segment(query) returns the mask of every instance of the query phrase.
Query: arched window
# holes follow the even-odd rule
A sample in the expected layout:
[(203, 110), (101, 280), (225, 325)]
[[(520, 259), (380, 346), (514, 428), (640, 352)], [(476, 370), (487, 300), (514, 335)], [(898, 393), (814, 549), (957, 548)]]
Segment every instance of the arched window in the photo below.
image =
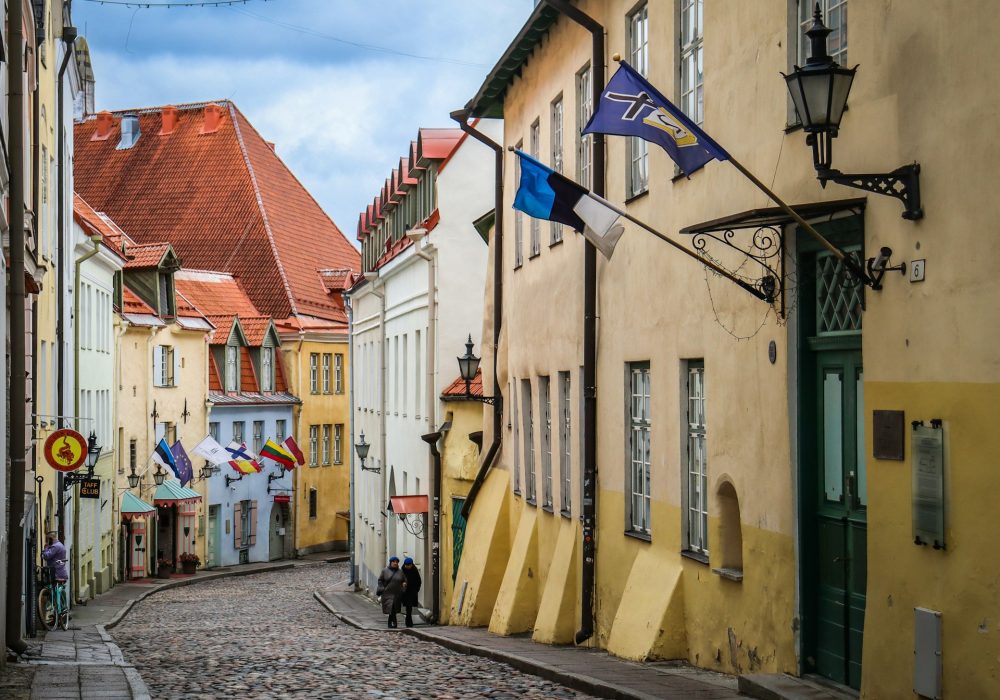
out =
[(743, 570), (742, 535), (741, 527), (740, 508), (737, 493), (731, 481), (722, 481), (717, 490), (717, 500), (719, 507), (720, 529), (720, 543), (716, 551), (720, 559), (716, 573), (734, 580), (742, 580)]

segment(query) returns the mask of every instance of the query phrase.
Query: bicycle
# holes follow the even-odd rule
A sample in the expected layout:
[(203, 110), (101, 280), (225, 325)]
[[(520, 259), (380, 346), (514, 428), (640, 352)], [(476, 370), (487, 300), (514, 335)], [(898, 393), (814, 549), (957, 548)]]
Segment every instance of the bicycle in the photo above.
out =
[[(38, 612), (42, 623), (47, 630), (53, 630), (60, 626), (67, 631), (69, 627), (69, 605), (65, 582), (58, 581), (54, 578), (50, 567), (43, 567), (44, 586), (37, 596)], [(64, 564), (66, 560), (56, 560), (57, 564)]]

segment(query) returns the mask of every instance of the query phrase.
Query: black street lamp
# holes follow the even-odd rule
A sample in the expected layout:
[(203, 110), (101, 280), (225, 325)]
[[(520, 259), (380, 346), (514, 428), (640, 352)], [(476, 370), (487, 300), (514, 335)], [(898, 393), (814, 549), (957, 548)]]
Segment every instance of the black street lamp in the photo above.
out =
[(871, 192), (896, 197), (903, 202), (905, 209), (902, 215), (904, 219), (915, 220), (924, 217), (920, 199), (919, 180), (920, 166), (916, 163), (905, 165), (887, 174), (846, 174), (831, 168), (832, 156), (832, 140), (837, 137), (857, 68), (840, 67), (827, 53), (827, 37), (832, 31), (823, 24), (821, 11), (817, 2), (811, 27), (805, 33), (810, 42), (810, 54), (804, 67), (795, 66), (791, 74), (782, 74), (812, 151), (818, 179), (824, 187), (828, 181)]
[(163, 470), (159, 464), (157, 464), (156, 469), (153, 474), (154, 483), (158, 486), (163, 484), (167, 473)]
[(215, 472), (215, 470), (211, 464), (206, 460), (204, 464), (200, 471), (200, 476), (202, 480), (206, 480), (212, 476)]
[(133, 464), (130, 469), (130, 473), (127, 477), (130, 488), (136, 488), (139, 484), (141, 480), (140, 475), (135, 472), (135, 467)]
[(376, 473), (380, 473), (381, 471), (380, 467), (369, 467), (365, 465), (365, 461), (368, 456), (370, 448), (370, 444), (366, 442), (363, 430), (360, 434), (360, 441), (354, 445), (355, 447), (357, 455), (361, 461), (361, 470)]
[(477, 401), (491, 405), (496, 405), (498, 397), (490, 396), (476, 396), (471, 393), (470, 386), (478, 371), (481, 358), (474, 355), (473, 350), (473, 342), (470, 334), (467, 341), (465, 355), (457, 357), (461, 379), (465, 382), (465, 391), (464, 398)]
[(97, 439), (96, 434), (92, 431), (88, 437), (87, 446), (86, 464), (87, 470), (84, 474), (70, 473), (63, 477), (63, 490), (67, 489), (73, 485), (85, 481), (94, 477), (94, 470), (99, 459), (102, 450), (102, 446), (97, 445)]

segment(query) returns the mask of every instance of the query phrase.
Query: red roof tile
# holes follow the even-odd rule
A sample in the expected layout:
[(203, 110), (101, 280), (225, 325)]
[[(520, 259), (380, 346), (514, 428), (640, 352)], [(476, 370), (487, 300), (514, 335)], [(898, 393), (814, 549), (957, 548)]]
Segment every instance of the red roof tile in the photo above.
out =
[(240, 325), (244, 332), (248, 343), (252, 346), (257, 347), (261, 346), (265, 338), (267, 331), (270, 327), (271, 323), (270, 317), (263, 316), (247, 317), (240, 315), (239, 319)]
[(121, 244), (125, 233), (106, 217), (102, 216), (77, 194), (74, 193), (73, 209), (74, 213), (74, 219), (88, 235), (100, 235), (105, 246), (125, 261), (125, 256), (121, 251)]
[(259, 391), (255, 370), (250, 356), (249, 349), (245, 346), (240, 347), (240, 393)]
[(126, 245), (125, 253), (127, 261), (125, 265), (125, 269), (141, 269), (159, 266), (170, 249), (170, 244), (166, 243), (151, 243), (143, 245)]
[(91, 140), (97, 125), (92, 117), (75, 126), (75, 174), (77, 189), (86, 200), (109, 215), (141, 242), (169, 241), (186, 264), (206, 269), (220, 269), (241, 278), (246, 292), (259, 311), (280, 318), (300, 314), (340, 321), (346, 320), (342, 299), (328, 294), (316, 272), (318, 268), (360, 268), (360, 255), (234, 104), (222, 100), (221, 122), (213, 133), (202, 133), (207, 104), (178, 105), (176, 126), (171, 134), (161, 135), (161, 109), (137, 110), (142, 136), (132, 148), (117, 150), (121, 112), (115, 113), (111, 139)]
[(243, 289), (238, 280), (228, 273), (211, 271), (182, 269), (174, 274), (175, 288), (180, 292), (204, 313), (209, 316), (225, 315), (234, 313), (241, 316), (254, 317), (261, 315)]
[(229, 337), (236, 317), (231, 315), (208, 315), (207, 319), (216, 328), (209, 338), (209, 344), (223, 344), (227, 343)]
[(122, 312), (132, 314), (143, 314), (156, 315), (154, 309), (147, 304), (127, 286), (123, 286), (122, 292), (123, 304)]
[(333, 270), (320, 270), (319, 273), (325, 288), (330, 292), (338, 292), (350, 288), (353, 278), (353, 272), (348, 269), (337, 269)]
[(209, 362), (209, 390), (211, 391), (222, 392), (222, 387), (221, 376), (213, 353), (209, 352), (208, 354)]
[[(466, 397), (466, 388), (464, 380), (459, 376), (447, 387), (442, 391), (441, 398), (461, 398)], [(480, 397), (484, 396), (483, 389), (481, 368), (470, 383), (469, 390), (472, 396)]]

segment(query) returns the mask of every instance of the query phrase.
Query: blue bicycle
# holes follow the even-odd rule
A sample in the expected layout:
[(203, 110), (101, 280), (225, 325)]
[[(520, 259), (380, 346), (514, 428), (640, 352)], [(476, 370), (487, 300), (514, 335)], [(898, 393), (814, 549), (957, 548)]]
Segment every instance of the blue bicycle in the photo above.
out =
[[(38, 613), (44, 627), (48, 630), (53, 630), (60, 626), (66, 631), (69, 627), (69, 602), (65, 582), (55, 579), (51, 567), (45, 566), (42, 571), (44, 585), (38, 596)], [(63, 564), (66, 560), (56, 560), (56, 564)]]

